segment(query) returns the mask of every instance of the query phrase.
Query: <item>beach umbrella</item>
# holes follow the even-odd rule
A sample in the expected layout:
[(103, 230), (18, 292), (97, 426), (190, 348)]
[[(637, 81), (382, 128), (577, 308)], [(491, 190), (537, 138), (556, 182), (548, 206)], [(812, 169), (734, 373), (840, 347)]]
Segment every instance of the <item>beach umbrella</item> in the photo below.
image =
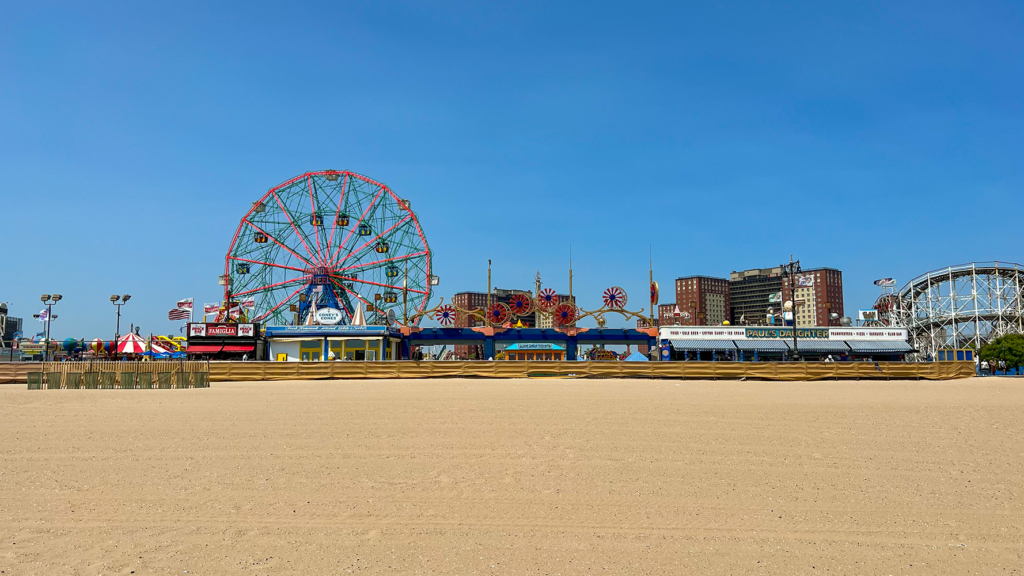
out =
[(117, 352), (120, 354), (142, 354), (145, 350), (145, 341), (139, 336), (133, 333), (129, 333), (120, 338), (117, 344)]

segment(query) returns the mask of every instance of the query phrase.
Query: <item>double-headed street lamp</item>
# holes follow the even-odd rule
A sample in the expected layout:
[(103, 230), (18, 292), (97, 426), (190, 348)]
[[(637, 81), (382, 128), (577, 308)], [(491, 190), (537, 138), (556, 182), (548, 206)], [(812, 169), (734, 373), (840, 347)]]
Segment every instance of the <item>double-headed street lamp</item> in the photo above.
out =
[[(50, 325), (51, 321), (54, 317), (52, 313), (52, 306), (56, 304), (62, 299), (62, 295), (58, 294), (42, 294), (40, 298), (43, 304), (47, 307), (45, 320), (46, 324), (45, 329), (45, 336), (44, 361), (49, 361), (50, 356), (49, 352), (50, 346)], [(41, 314), (35, 314), (34, 317), (39, 318)]]
[(790, 262), (780, 266), (785, 276), (788, 277), (790, 292), (790, 299), (789, 303), (793, 321), (792, 325), (793, 347), (793, 352), (792, 356), (794, 361), (799, 360), (799, 353), (797, 345), (797, 308), (798, 304), (795, 295), (795, 275), (801, 272), (801, 268), (799, 260), (794, 261), (791, 254)]
[(127, 294), (123, 295), (124, 296), (112, 295), (110, 297), (111, 303), (117, 307), (117, 321), (115, 333), (115, 337), (113, 346), (116, 348), (119, 337), (120, 307), (127, 303), (130, 300), (131, 296)]

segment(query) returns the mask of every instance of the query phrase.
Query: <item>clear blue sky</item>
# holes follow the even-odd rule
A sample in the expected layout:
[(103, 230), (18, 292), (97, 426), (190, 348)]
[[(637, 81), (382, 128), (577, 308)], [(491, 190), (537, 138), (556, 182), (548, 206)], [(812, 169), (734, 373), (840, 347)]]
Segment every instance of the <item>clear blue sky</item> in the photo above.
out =
[(61, 292), (55, 336), (110, 337), (115, 329), (111, 293), (132, 293), (124, 318), (150, 332), (177, 331), (165, 314), (178, 298), (218, 299), (216, 280), (234, 230), (252, 201), (272, 186), (311, 169), (350, 169), (384, 182), (414, 203), (434, 253), (441, 295), (486, 288), (486, 261), (493, 258), (497, 287), (529, 287), (538, 268), (548, 285), (565, 291), (569, 245), (573, 247), (576, 292), (585, 307), (597, 307), (602, 289), (619, 284), (642, 306), (649, 245), (653, 244), (655, 275), (669, 294), (673, 278), (691, 274), (726, 276), (731, 270), (774, 265), (794, 254), (807, 266), (831, 266), (844, 270), (847, 314), (870, 305), (876, 293), (872, 279), (890, 275), (902, 282), (935, 267), (976, 260), (1020, 261), (1024, 204), (1024, 19), (1021, 4), (1008, 2), (732, 3), (712, 8), (703, 3), (467, 3), (439, 6), (379, 1), (347, 4), (109, 3), (11, 2), (0, 5), (0, 213), (4, 214), (0, 299), (12, 301), (12, 314), (31, 318), (42, 292)]

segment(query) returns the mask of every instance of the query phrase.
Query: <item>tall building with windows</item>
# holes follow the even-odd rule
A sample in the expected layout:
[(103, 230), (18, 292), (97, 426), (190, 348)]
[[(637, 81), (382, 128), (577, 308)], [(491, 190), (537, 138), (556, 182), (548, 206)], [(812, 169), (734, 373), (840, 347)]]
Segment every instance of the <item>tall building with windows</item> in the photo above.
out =
[(844, 315), (842, 271), (831, 268), (818, 268), (800, 271), (795, 277), (794, 291), (791, 296), (788, 278), (782, 282), (782, 301), (793, 300), (796, 305), (795, 326), (830, 326), (839, 325), (838, 319)]
[[(781, 323), (780, 315), (785, 301), (790, 300), (788, 281), (781, 266), (731, 272), (729, 279), (697, 275), (676, 278), (674, 300), (658, 306), (657, 317), (661, 326), (680, 325), (720, 325), (727, 320), (734, 325), (768, 325), (768, 308), (776, 315), (776, 323)], [(798, 284), (794, 289), (797, 304), (796, 321), (797, 326), (835, 326), (844, 315), (842, 271), (833, 268), (822, 267), (802, 271), (798, 275)]]
[(780, 311), (782, 303), (782, 267), (760, 269), (752, 269), (738, 272), (734, 271), (730, 274), (729, 287), (730, 303), (731, 307), (730, 314), (731, 323), (735, 325), (764, 325), (768, 323), (767, 316), (767, 310), (771, 307), (776, 314)]
[(720, 325), (730, 318), (730, 304), (729, 281), (723, 278), (703, 276), (689, 276), (675, 279), (675, 305), (681, 310), (681, 319), (679, 323), (683, 325)]

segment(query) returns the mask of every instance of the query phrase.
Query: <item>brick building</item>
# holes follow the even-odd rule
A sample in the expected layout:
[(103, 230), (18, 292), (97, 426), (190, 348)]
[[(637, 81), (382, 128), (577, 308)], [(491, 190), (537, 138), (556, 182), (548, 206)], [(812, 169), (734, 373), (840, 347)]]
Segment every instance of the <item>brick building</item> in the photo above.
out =
[(719, 278), (703, 276), (689, 276), (675, 279), (675, 305), (679, 307), (681, 313), (680, 324), (687, 325), (720, 325), (730, 318), (730, 304), (729, 281), (723, 278)]
[(819, 268), (804, 270), (796, 275), (794, 296), (790, 295), (789, 279), (782, 281), (782, 301), (793, 299), (796, 303), (795, 326), (838, 326), (838, 320), (831, 319), (831, 314), (836, 314), (838, 319), (844, 315), (842, 272), (832, 268)]

